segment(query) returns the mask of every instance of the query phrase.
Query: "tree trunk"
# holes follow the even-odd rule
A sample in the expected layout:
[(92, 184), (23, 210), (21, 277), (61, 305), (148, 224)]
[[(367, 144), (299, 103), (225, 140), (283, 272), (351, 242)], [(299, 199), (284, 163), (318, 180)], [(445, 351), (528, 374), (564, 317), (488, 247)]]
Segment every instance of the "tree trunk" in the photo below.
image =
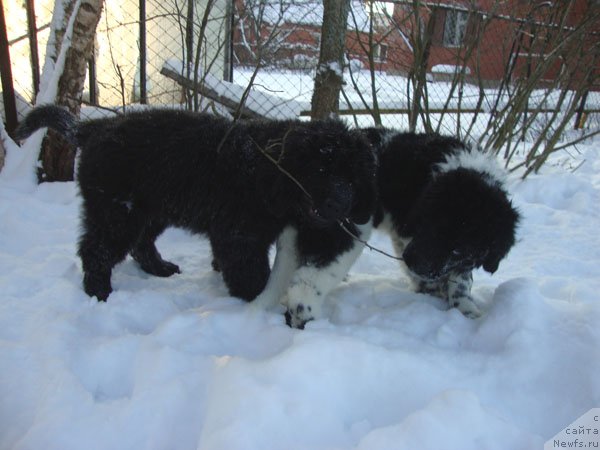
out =
[(319, 61), (315, 78), (315, 82), (311, 105), (311, 118), (316, 119), (323, 119), (339, 112), (339, 95), (343, 82), (343, 76), (344, 56), (347, 22), (350, 5), (349, 0), (323, 0), (324, 10)]
[[(79, 116), (81, 101), (86, 75), (87, 64), (92, 54), (96, 28), (101, 15), (104, 0), (82, 0), (75, 20), (72, 39), (67, 53), (63, 72), (59, 78), (57, 95), (55, 100), (56, 104), (66, 106), (74, 115)], [(69, 144), (56, 133), (49, 132), (43, 142), (40, 156), (42, 166), (38, 174), (40, 181), (68, 181), (73, 179), (74, 170), (75, 148)], [(63, 38), (69, 18), (73, 11), (76, 0), (70, 0), (65, 8), (66, 12), (62, 30), (56, 30), (56, 55), (58, 55), (60, 47), (63, 43)]]

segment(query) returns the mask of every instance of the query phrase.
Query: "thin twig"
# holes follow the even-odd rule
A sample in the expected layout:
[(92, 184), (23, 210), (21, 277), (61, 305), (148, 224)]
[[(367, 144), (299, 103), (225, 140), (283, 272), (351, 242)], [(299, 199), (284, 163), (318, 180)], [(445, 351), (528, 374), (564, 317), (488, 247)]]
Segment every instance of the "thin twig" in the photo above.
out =
[[(250, 136), (250, 139), (256, 146), (261, 153), (270, 161), (277, 167), (277, 169), (283, 173), (300, 188), (305, 195), (312, 201), (312, 197), (299, 181), (290, 173), (280, 165), (280, 162), (274, 158), (264, 149)], [(283, 155), (283, 150), (285, 143), (285, 137), (287, 136), (287, 132), (281, 143), (282, 144), (276, 143), (271, 144), (271, 148), (274, 145), (281, 145)]]
[[(337, 222), (341, 229), (345, 231), (348, 234), (354, 239), (361, 243), (371, 250), (398, 261), (403, 261), (403, 258), (396, 256), (390, 254), (371, 245), (366, 241), (360, 238), (353, 233), (344, 225), (343, 221), (339, 221)], [(344, 219), (347, 220), (349, 219)]]

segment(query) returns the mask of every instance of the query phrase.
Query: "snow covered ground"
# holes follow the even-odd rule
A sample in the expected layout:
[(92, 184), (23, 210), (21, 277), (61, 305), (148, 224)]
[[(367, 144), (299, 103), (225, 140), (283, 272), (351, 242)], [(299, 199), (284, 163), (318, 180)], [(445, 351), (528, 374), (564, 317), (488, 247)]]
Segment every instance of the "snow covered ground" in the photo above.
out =
[[(395, 262), (367, 250), (352, 269), (349, 279), (335, 290), (328, 304), (329, 319), (309, 323), (304, 331), (288, 329), (281, 314), (251, 312), (243, 302), (228, 296), (220, 275), (211, 271), (207, 240), (169, 229), (157, 243), (164, 256), (178, 263), (184, 272), (167, 280), (145, 275), (130, 259), (116, 267), (113, 277), (115, 291), (104, 305), (88, 298), (81, 289), (81, 269), (76, 254), (79, 200), (73, 183), (44, 184), (32, 190), (0, 178), (0, 449), (90, 450), (123, 449), (281, 450), (308, 449), (481, 450), (542, 449), (543, 443), (600, 401), (600, 151), (592, 145), (583, 147), (585, 163), (573, 174), (557, 163), (523, 182), (513, 180), (514, 199), (524, 216), (517, 244), (494, 276), (476, 271), (474, 294), (487, 313), (480, 319), (471, 321), (433, 297), (411, 292), (407, 277), (399, 271)], [(371, 244), (392, 250), (384, 235), (374, 235)]]

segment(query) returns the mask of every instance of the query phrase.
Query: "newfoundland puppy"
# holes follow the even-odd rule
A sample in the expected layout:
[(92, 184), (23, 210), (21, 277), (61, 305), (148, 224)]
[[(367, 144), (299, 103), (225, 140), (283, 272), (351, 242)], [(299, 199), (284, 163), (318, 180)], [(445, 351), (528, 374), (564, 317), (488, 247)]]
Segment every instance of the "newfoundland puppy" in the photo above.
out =
[(402, 258), (419, 292), (425, 292), (445, 299), (468, 317), (479, 317), (480, 311), (470, 295), (473, 270), (480, 267), (493, 274), (515, 242), (515, 234), (519, 216), (508, 197), (504, 174), (493, 157), (475, 149), (455, 138), (436, 134), (401, 133), (379, 129), (370, 129), (365, 131), (370, 140), (378, 150), (379, 158), (378, 176), (379, 202), (373, 225), (389, 233), (398, 256)]
[[(519, 215), (508, 198), (503, 175), (494, 158), (470, 147), (456, 138), (432, 134), (403, 133), (385, 129), (371, 128), (363, 131), (374, 147), (377, 155), (378, 204), (371, 223), (354, 227), (358, 240), (331, 259), (331, 263), (320, 266), (305, 264), (296, 255), (301, 240), (294, 229), (288, 228), (281, 236), (274, 268), (266, 290), (258, 297), (258, 304), (269, 306), (280, 301), (286, 305), (288, 324), (301, 329), (307, 321), (320, 317), (323, 299), (344, 277), (362, 249), (371, 232), (371, 225), (384, 231), (390, 235), (397, 256), (402, 259), (419, 292), (429, 293), (447, 300), (450, 306), (458, 308), (465, 316), (475, 318), (481, 314), (470, 294), (473, 269), (480, 267), (493, 274), (514, 243)], [(347, 230), (337, 229), (337, 236), (347, 236)], [(352, 225), (345, 221), (343, 228)]]
[[(34, 109), (19, 127), (18, 136), (21, 140), (43, 126), (53, 128), (79, 147), (80, 152), (77, 179), (82, 198), (82, 230), (78, 250), (84, 274), (83, 285), (86, 293), (103, 301), (111, 294), (111, 269), (129, 253), (146, 273), (165, 277), (179, 272), (178, 266), (163, 259), (155, 246), (155, 240), (169, 226), (176, 226), (209, 236), (215, 263), (220, 270), (231, 295), (247, 300), (253, 300), (265, 287), (269, 276), (268, 250), (287, 225), (309, 234), (309, 230), (328, 231), (341, 220), (348, 219), (357, 224), (368, 223), (373, 213), (375, 198), (375, 157), (369, 143), (359, 131), (351, 131), (339, 121), (234, 121), (209, 115), (168, 109), (150, 109), (112, 117), (78, 122), (71, 114), (57, 106), (47, 105)], [(314, 242), (299, 242), (299, 253), (314, 251)]]

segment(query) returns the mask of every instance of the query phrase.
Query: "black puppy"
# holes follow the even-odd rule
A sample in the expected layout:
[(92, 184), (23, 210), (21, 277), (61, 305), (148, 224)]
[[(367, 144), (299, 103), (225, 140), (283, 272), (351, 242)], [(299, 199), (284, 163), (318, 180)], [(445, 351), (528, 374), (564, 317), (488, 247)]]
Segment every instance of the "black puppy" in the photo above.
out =
[(159, 276), (169, 276), (180, 271), (179, 267), (163, 259), (155, 247), (155, 240), (169, 225), (208, 235), (216, 262), (232, 295), (251, 301), (263, 290), (269, 275), (268, 249), (286, 226), (291, 225), (298, 229), (328, 229), (344, 218), (360, 224), (369, 220), (374, 208), (375, 190), (374, 180), (375, 162), (370, 145), (362, 135), (337, 121), (232, 121), (210, 115), (163, 109), (150, 109), (114, 117), (79, 122), (68, 112), (56, 106), (48, 105), (34, 109), (19, 127), (18, 136), (23, 139), (39, 128), (50, 127), (64, 135), (81, 149), (77, 178), (83, 200), (82, 229), (78, 252), (82, 260), (85, 293), (105, 301), (112, 290), (110, 281), (112, 268), (129, 253), (147, 273)]

